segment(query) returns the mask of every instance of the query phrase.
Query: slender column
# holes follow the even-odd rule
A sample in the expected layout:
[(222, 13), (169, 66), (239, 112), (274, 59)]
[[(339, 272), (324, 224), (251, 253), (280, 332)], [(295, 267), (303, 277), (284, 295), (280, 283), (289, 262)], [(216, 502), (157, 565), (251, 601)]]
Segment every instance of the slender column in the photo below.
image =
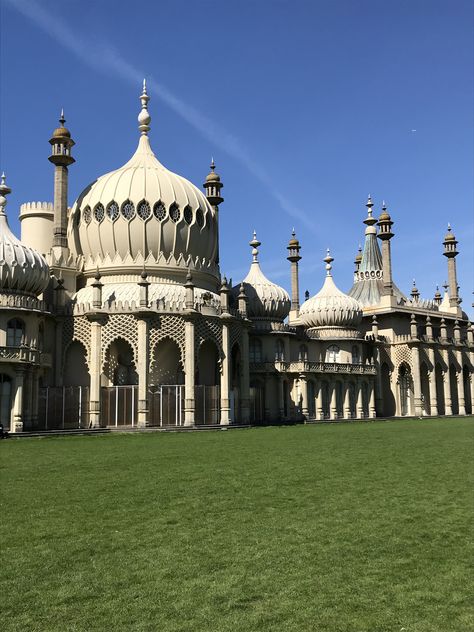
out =
[(242, 334), (242, 354), (241, 361), (242, 363), (241, 368), (242, 372), (241, 377), (241, 423), (248, 423), (250, 419), (250, 386), (249, 363), (249, 336), (247, 327), (244, 327)]
[(15, 392), (13, 408), (13, 422), (11, 432), (16, 433), (23, 431), (23, 406), (24, 384), (24, 367), (16, 367), (15, 386)]
[(148, 426), (150, 422), (149, 417), (148, 396), (149, 358), (149, 341), (148, 331), (149, 333), (148, 321), (146, 317), (140, 317), (137, 322), (138, 334), (138, 347), (139, 351), (137, 360), (138, 382), (138, 417), (137, 426), (144, 427)]
[(223, 356), (221, 379), (221, 414), (220, 421), (221, 425), (227, 425), (231, 422), (230, 413), (230, 401), (229, 397), (230, 385), (230, 325), (224, 322), (222, 326), (222, 341), (224, 358)]
[(323, 420), (324, 418), (323, 402), (322, 393), (322, 385), (321, 381), (318, 380), (316, 387), (317, 392), (316, 397), (316, 419)]
[(443, 348), (442, 352), (443, 361), (446, 369), (443, 373), (443, 386), (444, 390), (445, 410), (445, 415), (448, 416), (452, 415), (452, 403), (450, 385), (449, 360), (448, 350)]
[(185, 366), (185, 420), (184, 422), (185, 426), (193, 426), (195, 422), (195, 326), (193, 317), (188, 317), (185, 323), (185, 347), (186, 351)]
[(362, 381), (358, 381), (357, 386), (357, 409), (356, 414), (358, 419), (363, 419), (364, 417), (363, 403), (362, 388)]
[(374, 352), (374, 364), (376, 369), (375, 388), (375, 407), (377, 412), (378, 411), (380, 415), (383, 408), (382, 382), (381, 370), (380, 355), (380, 349), (377, 345)]
[(465, 400), (465, 396), (463, 368), (462, 351), (456, 351), (456, 358), (461, 371), (457, 372), (458, 390), (458, 397), (459, 415), (466, 415)]
[(33, 384), (33, 371), (32, 366), (25, 370), (24, 387), (24, 404), (23, 427), (24, 430), (31, 430), (31, 414), (32, 406)]
[(414, 414), (418, 416), (422, 416), (422, 407), (421, 388), (420, 371), (419, 350), (418, 346), (413, 346), (412, 349), (413, 374), (414, 396)]
[(369, 417), (372, 418), (376, 418), (375, 392), (375, 381), (371, 380), (370, 379), (369, 386)]
[(344, 417), (345, 419), (349, 419), (351, 418), (350, 397), (350, 382), (345, 380), (344, 385)]
[(284, 415), (284, 400), (285, 396), (284, 389), (284, 383), (283, 378), (282, 376), (278, 376), (277, 381), (278, 379), (278, 401), (279, 415), (279, 419), (282, 420), (285, 418)]
[(309, 418), (308, 395), (308, 385), (306, 376), (302, 375), (300, 378), (300, 382), (302, 401), (302, 414), (305, 421)]
[(338, 418), (337, 407), (337, 392), (336, 390), (337, 382), (333, 382), (331, 389), (330, 415), (332, 419), (336, 419)]
[(428, 357), (432, 368), (429, 372), (429, 380), (430, 402), (430, 415), (437, 416), (438, 414), (437, 389), (436, 391), (436, 373), (435, 356), (434, 349), (430, 346), (427, 350)]
[(31, 420), (32, 428), (36, 428), (38, 423), (39, 393), (39, 376), (37, 372), (33, 372), (32, 397), (32, 415)]
[(102, 325), (100, 317), (91, 316), (91, 343), (90, 390), (89, 413), (89, 419), (91, 427), (100, 427), (100, 407), (101, 365), (101, 335)]

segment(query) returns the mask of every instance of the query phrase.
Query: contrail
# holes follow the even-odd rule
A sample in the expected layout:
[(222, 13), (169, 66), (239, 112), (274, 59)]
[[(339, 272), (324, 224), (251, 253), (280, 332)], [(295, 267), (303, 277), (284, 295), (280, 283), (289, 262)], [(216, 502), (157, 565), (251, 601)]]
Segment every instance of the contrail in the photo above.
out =
[[(279, 191), (274, 187), (272, 179), (262, 166), (251, 157), (250, 153), (235, 136), (225, 130), (195, 108), (182, 100), (162, 84), (150, 78), (146, 81), (150, 92), (160, 99), (204, 137), (246, 168), (267, 190), (287, 215), (297, 220), (312, 232), (316, 232), (314, 224), (303, 210), (296, 207)], [(84, 63), (99, 72), (109, 75), (112, 71), (119, 77), (139, 85), (144, 75), (143, 71), (130, 64), (113, 46), (99, 46), (79, 36), (62, 20), (42, 7), (36, 0), (4, 0), (4, 2), (30, 20), (63, 47), (68, 50)]]

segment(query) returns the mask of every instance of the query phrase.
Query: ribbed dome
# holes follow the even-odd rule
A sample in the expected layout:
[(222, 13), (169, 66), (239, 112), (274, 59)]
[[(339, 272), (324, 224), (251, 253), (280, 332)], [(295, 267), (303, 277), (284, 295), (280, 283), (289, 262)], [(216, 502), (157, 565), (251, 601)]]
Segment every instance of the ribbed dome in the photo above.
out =
[(335, 284), (331, 275), (331, 264), (333, 259), (329, 256), (325, 258), (327, 273), (322, 289), (314, 296), (304, 302), (300, 309), (299, 320), (303, 325), (309, 328), (322, 327), (338, 327), (351, 328), (357, 326), (360, 322), (362, 318), (362, 306), (358, 301), (339, 290)]
[[(248, 301), (248, 314), (249, 318), (262, 319), (273, 321), (282, 321), (287, 317), (290, 310), (290, 298), (287, 292), (281, 287), (273, 283), (263, 274), (258, 261), (258, 248), (261, 244), (256, 238), (256, 234), (254, 231), (253, 240), (249, 243), (252, 247), (253, 260), (248, 273), (243, 282), (245, 291)], [(232, 289), (233, 296), (237, 297), (240, 290), (240, 283)]]
[(188, 268), (203, 270), (218, 278), (217, 253), (217, 228), (216, 213), (202, 192), (186, 179), (170, 171), (160, 163), (152, 151), (147, 134), (150, 117), (146, 108), (148, 97), (145, 91), (141, 97), (143, 106), (139, 118), (141, 135), (136, 152), (124, 166), (100, 177), (83, 191), (72, 208), (68, 232), (68, 237), (72, 251), (84, 257), (84, 273), (90, 277), (99, 265), (102, 274), (116, 274), (118, 270), (126, 268), (128, 272), (142, 267), (145, 258), (148, 272), (159, 270), (162, 275), (165, 269), (181, 269), (184, 277)]
[(0, 188), (0, 291), (14, 291), (37, 296), (43, 292), (49, 284), (50, 276), (49, 268), (43, 257), (35, 250), (21, 243), (11, 231), (5, 211), (7, 201), (5, 196), (12, 191), (5, 183), (5, 175), (2, 173)]

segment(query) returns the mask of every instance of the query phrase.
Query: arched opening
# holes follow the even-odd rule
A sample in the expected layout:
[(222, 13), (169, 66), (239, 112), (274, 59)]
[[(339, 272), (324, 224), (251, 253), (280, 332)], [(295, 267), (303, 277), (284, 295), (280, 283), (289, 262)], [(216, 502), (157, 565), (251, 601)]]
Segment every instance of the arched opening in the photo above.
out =
[(404, 362), (400, 366), (398, 372), (399, 397), (400, 399), (400, 416), (406, 416), (412, 414), (412, 398), (413, 384), (410, 366)]
[(349, 387), (349, 398), (350, 416), (353, 418), (357, 417), (356, 412), (356, 388), (355, 383), (351, 382), (348, 387)]
[(262, 343), (260, 339), (251, 337), (249, 340), (249, 363), (259, 363), (263, 361), (262, 354)]
[(44, 349), (44, 324), (42, 321), (39, 325), (38, 330), (38, 342), (37, 346), (39, 351), (43, 351)]
[(118, 338), (112, 342), (107, 350), (104, 371), (110, 385), (117, 386), (134, 385), (138, 384), (138, 377), (134, 361), (134, 354), (132, 346), (125, 339)]
[(313, 380), (308, 380), (307, 384), (308, 400), (308, 413), (309, 419), (315, 419), (316, 415), (316, 401), (315, 403), (316, 391), (315, 384)]
[(446, 413), (445, 407), (444, 388), (444, 381), (445, 377), (441, 366), (438, 362), (435, 366), (435, 373), (436, 393), (438, 412), (439, 415), (445, 415)]
[(464, 366), (462, 375), (463, 379), (464, 386), (465, 400), (465, 406), (466, 414), (473, 414), (473, 409), (472, 405), (473, 403), (471, 397), (471, 377), (469, 369), (467, 366)]
[(427, 366), (425, 362), (422, 362), (420, 368), (421, 393), (422, 405), (423, 414), (429, 415), (431, 410), (430, 401), (430, 392), (429, 371)]
[(198, 367), (196, 374), (198, 384), (208, 386), (219, 385), (220, 381), (219, 353), (216, 344), (211, 340), (206, 340), (201, 345), (199, 350)]
[(352, 354), (351, 352), (352, 358), (352, 363), (355, 364), (359, 364), (360, 362), (360, 357), (359, 348), (357, 345), (353, 345), (352, 348)]
[(288, 419), (289, 417), (289, 401), (290, 397), (289, 390), (289, 385), (287, 380), (283, 380), (282, 384), (283, 392), (283, 415), (284, 419)]
[(450, 386), (451, 400), (452, 414), (455, 415), (459, 414), (458, 386), (458, 381), (457, 372), (455, 367), (452, 363), (449, 368), (449, 376)]
[(25, 331), (25, 325), (23, 321), (17, 318), (15, 318), (8, 321), (7, 328), (6, 345), (12, 347), (18, 347), (24, 343)]
[(343, 415), (344, 394), (343, 387), (343, 383), (339, 381), (335, 382), (336, 396), (336, 406), (337, 418), (343, 418), (344, 414)]
[(326, 355), (326, 362), (331, 363), (335, 363), (339, 362), (340, 350), (338, 346), (336, 345), (331, 345), (327, 348)]
[(12, 403), (12, 382), (11, 377), (3, 373), (0, 373), (0, 422), (3, 426), (5, 430), (9, 430), (10, 426)]
[(68, 347), (65, 356), (63, 375), (63, 382), (64, 386), (80, 386), (87, 387), (90, 383), (90, 377), (86, 359), (87, 355), (86, 349), (82, 343), (78, 341), (73, 341)]
[(306, 362), (308, 361), (308, 349), (306, 345), (302, 344), (299, 348), (298, 360), (301, 362), (301, 361)]
[(362, 393), (362, 402), (363, 416), (368, 418), (369, 414), (369, 403), (368, 386), (367, 382), (363, 381), (361, 385)]
[(278, 338), (275, 344), (275, 361), (279, 361), (281, 362), (285, 361), (285, 351), (284, 344), (283, 340), (279, 339)]
[(396, 407), (395, 398), (391, 386), (391, 373), (389, 365), (387, 363), (383, 363), (381, 369), (381, 381), (383, 404), (383, 415), (389, 417), (396, 415)]
[(330, 388), (328, 383), (325, 381), (321, 383), (321, 399), (323, 415), (324, 420), (330, 418)]
[(175, 385), (184, 384), (184, 374), (181, 355), (181, 351), (178, 344), (170, 338), (165, 338), (156, 344), (153, 350), (150, 375), (149, 381), (150, 385)]
[(235, 422), (240, 421), (241, 413), (241, 404), (240, 399), (241, 385), (242, 365), (240, 348), (237, 342), (232, 346), (231, 355), (231, 390), (230, 394), (231, 420)]
[(250, 400), (249, 404), (250, 408), (250, 421), (253, 423), (259, 423), (265, 421), (265, 388), (263, 380), (255, 379), (250, 382)]

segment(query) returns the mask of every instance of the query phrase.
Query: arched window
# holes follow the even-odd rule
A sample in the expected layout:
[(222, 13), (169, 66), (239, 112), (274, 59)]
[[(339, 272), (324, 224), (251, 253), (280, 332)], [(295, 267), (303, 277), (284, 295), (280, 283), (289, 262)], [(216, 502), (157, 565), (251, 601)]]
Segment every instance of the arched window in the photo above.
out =
[(276, 341), (275, 350), (275, 361), (284, 361), (285, 359), (285, 352), (283, 340), (279, 339)]
[(11, 378), (7, 375), (2, 373), (0, 376), (0, 422), (4, 427), (5, 430), (9, 430), (10, 426), (11, 410), (11, 397), (12, 385)]
[(38, 350), (43, 352), (44, 348), (44, 323), (40, 323), (39, 325), (38, 332)]
[(24, 332), (25, 328), (24, 324), (21, 320), (17, 319), (13, 319), (8, 322), (7, 327), (7, 346), (18, 347), (22, 344), (24, 336)]
[(360, 362), (360, 358), (359, 349), (357, 345), (354, 345), (352, 348), (352, 363), (355, 364), (359, 364)]
[(336, 363), (339, 362), (340, 348), (336, 345), (331, 345), (327, 348), (326, 355), (326, 362), (332, 363)]
[(308, 351), (307, 346), (303, 344), (303, 345), (300, 346), (299, 351), (299, 355), (298, 357), (299, 361), (304, 361), (305, 363), (308, 359)]
[(249, 343), (249, 359), (250, 363), (257, 363), (262, 362), (262, 344), (260, 339), (256, 338), (250, 338)]

